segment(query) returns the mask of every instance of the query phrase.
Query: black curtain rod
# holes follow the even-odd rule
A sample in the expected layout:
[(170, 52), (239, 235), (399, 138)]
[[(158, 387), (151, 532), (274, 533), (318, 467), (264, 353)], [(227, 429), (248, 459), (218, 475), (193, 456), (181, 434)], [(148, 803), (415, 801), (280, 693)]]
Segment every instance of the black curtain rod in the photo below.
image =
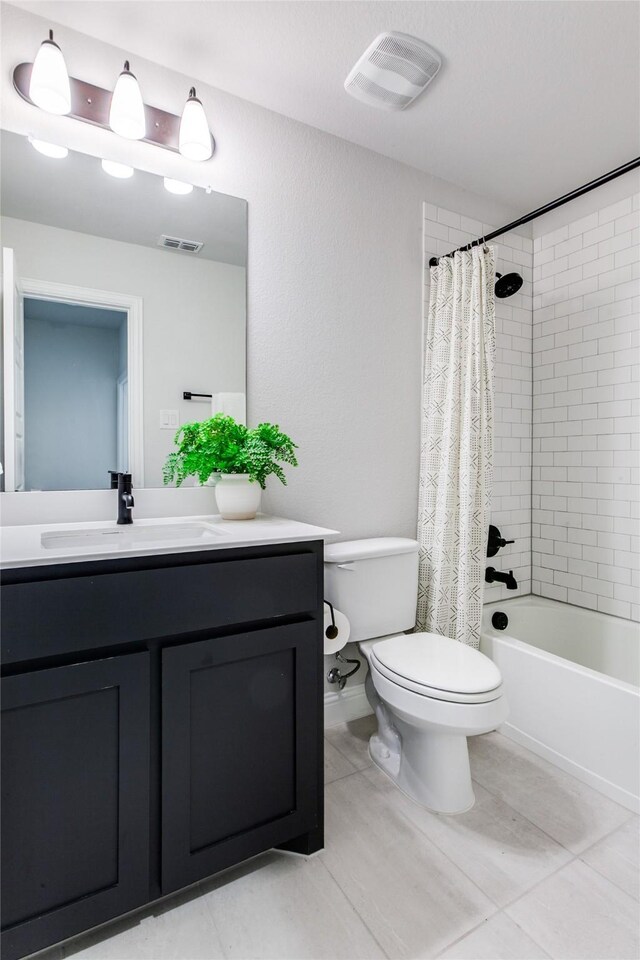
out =
[[(527, 223), (548, 212), (640, 166), (640, 157), (638, 157), (603, 175), (518, 219), (443, 256), (451, 257), (457, 252), (468, 251), (473, 247), (486, 242)], [(434, 266), (438, 264), (439, 257), (432, 257), (429, 262), (429, 266)]]

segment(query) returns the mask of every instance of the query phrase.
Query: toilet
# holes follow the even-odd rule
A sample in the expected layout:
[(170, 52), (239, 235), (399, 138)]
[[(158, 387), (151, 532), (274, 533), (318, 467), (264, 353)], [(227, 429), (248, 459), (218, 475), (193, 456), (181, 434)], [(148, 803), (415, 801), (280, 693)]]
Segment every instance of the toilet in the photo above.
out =
[(508, 707), (498, 667), (480, 651), (458, 641), (431, 632), (403, 633), (415, 627), (418, 581), (418, 543), (412, 539), (384, 537), (336, 543), (325, 546), (325, 597), (351, 622), (350, 640), (356, 642), (369, 667), (365, 683), (366, 694), (377, 720), (377, 731), (370, 737), (369, 750), (373, 761), (412, 799), (437, 813), (456, 814), (470, 809), (475, 801), (470, 772), (467, 737), (492, 731), (508, 717)]

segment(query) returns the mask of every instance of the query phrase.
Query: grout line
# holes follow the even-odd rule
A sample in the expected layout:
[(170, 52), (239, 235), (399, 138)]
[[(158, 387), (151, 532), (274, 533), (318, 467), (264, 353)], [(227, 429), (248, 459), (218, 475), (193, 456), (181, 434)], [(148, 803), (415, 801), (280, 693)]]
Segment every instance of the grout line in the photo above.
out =
[(366, 769), (372, 765), (372, 761), (370, 759), (363, 767), (356, 767), (353, 761), (335, 745), (329, 741), (330, 745), (340, 753), (341, 757), (351, 764), (354, 768), (354, 772), (359, 772), (362, 770)]
[(492, 732), (510, 743), (515, 743), (521, 749), (543, 763), (547, 764), (582, 787), (603, 798), (626, 812), (629, 816), (610, 831), (599, 838), (579, 853), (576, 853), (541, 827), (497, 793), (472, 775), (473, 780), (499, 800), (504, 803), (553, 841), (575, 857), (579, 857), (583, 853), (601, 840), (608, 837), (622, 826), (629, 822), (631, 818), (637, 816), (636, 814), (597, 791), (589, 785), (584, 783), (566, 771), (562, 770), (543, 758), (539, 757), (526, 747), (506, 737), (497, 731)]
[(371, 929), (369, 925), (349, 895), (344, 889), (339, 881), (334, 875), (328, 865), (323, 860), (319, 860), (324, 868), (341, 893), (343, 897), (355, 913), (380, 949), (384, 957), (388, 960), (392, 960), (389, 953), (383, 947), (375, 933)]
[(439, 953), (436, 959), (442, 958), (447, 951), (463, 941), (467, 937), (479, 930), (487, 923), (502, 914), (522, 932), (526, 936), (535, 944), (548, 960), (552, 960), (551, 955), (547, 953), (541, 945), (511, 917), (503, 910), (499, 910), (497, 913), (486, 918), (465, 934), (448, 944), (441, 953)]
[(518, 902), (531, 894), (537, 888), (563, 870), (574, 863), (579, 859), (579, 855), (572, 855), (570, 859), (553, 870), (546, 876), (538, 880), (528, 889), (512, 899), (504, 905), (503, 910), (512, 919), (508, 913), (509, 909)]
[[(512, 901), (504, 903), (498, 903), (491, 895), (481, 888), (477, 882), (466, 871), (464, 865), (460, 864), (453, 860), (446, 850), (441, 847), (437, 839), (429, 834), (418, 824), (400, 811), (400, 815), (410, 824), (416, 828), (429, 842), (433, 844), (448, 861), (465, 876), (468, 881), (496, 906), (497, 912), (501, 912), (522, 896), (524, 896), (536, 887), (539, 883), (543, 882), (561, 869), (578, 859), (579, 855), (575, 854), (532, 821), (491, 791), (487, 790), (487, 792), (523, 820), (530, 824), (534, 829), (548, 838), (557, 847), (570, 854), (570, 858), (546, 875), (533, 883), (530, 887)], [(486, 790), (479, 781), (473, 781), (479, 786)]]
[(360, 770), (355, 769), (347, 773), (329, 780), (325, 780), (324, 785), (325, 788), (331, 785), (331, 784), (339, 782), (360, 772)]
[(510, 803), (501, 795), (472, 776), (472, 781), (476, 783), (495, 798), (544, 835), (555, 844), (572, 855), (573, 859), (579, 855), (576, 854), (542, 827), (537, 824), (526, 815)]

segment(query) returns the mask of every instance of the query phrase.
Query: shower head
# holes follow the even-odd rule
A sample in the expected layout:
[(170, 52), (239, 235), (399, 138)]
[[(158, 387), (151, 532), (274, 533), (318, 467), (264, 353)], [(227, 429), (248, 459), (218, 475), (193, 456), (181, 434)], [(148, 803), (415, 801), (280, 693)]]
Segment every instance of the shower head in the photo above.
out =
[(503, 299), (511, 296), (519, 290), (523, 283), (523, 278), (515, 272), (504, 275), (496, 272), (497, 281), (495, 285), (495, 293), (496, 297)]

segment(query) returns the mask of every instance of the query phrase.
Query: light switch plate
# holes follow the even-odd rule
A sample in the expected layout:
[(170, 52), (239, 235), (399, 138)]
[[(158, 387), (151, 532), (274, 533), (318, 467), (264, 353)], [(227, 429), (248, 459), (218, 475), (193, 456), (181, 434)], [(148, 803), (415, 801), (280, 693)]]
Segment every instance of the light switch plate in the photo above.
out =
[(174, 430), (178, 428), (178, 411), (169, 409), (160, 409), (160, 429), (170, 429)]

